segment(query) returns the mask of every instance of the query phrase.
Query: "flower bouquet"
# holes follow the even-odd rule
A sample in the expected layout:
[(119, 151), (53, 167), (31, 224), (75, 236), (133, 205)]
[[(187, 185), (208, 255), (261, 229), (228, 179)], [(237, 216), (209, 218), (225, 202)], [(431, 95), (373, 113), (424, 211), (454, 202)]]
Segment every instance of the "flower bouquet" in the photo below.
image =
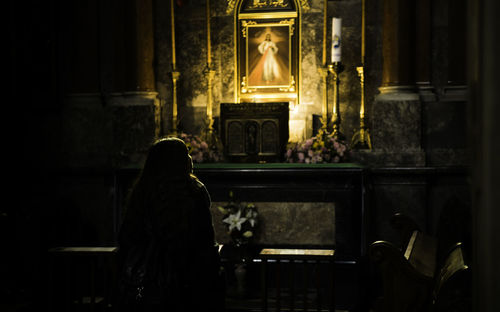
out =
[(238, 203), (233, 200), (233, 193), (230, 191), (230, 201), (225, 207), (219, 206), (218, 210), (223, 213), (223, 218), (222, 220), (235, 246), (238, 247), (246, 244), (253, 239), (258, 223), (258, 213), (255, 205), (251, 203), (245, 204)]
[(292, 163), (334, 163), (345, 162), (348, 158), (350, 151), (347, 143), (344, 141), (337, 138), (332, 134), (325, 132), (323, 132), (302, 142), (290, 144), (285, 155), (285, 162)]
[(185, 133), (181, 133), (177, 136), (184, 141), (194, 162), (196, 163), (211, 162), (220, 162), (224, 160), (223, 153), (216, 147), (212, 147), (205, 141), (199, 136), (194, 135)]

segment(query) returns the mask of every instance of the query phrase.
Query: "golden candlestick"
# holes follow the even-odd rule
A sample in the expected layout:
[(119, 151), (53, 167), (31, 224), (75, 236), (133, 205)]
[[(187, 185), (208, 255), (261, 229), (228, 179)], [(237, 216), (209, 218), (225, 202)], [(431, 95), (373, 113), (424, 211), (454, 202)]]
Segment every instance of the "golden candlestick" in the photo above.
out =
[(326, 64), (327, 54), (327, 7), (328, 0), (324, 0), (323, 23), (323, 36), (322, 57), (322, 61), (323, 67), (318, 68), (318, 71), (322, 79), (322, 83), (323, 87), (322, 92), (322, 116), (320, 120), (322, 125), (320, 132), (325, 133), (327, 132), (328, 122), (328, 90), (327, 85), (328, 69)]
[(365, 4), (365, 0), (362, 0), (362, 9), (361, 42), (361, 66), (357, 67), (358, 76), (360, 77), (360, 89), (361, 93), (360, 108), (360, 125), (359, 129), (353, 136), (351, 141), (351, 145), (359, 149), (372, 149), (371, 142), (369, 133), (365, 123), (365, 81), (364, 77), (365, 51), (365, 30), (366, 26), (365, 21), (366, 15)]
[(328, 103), (327, 84), (328, 68), (324, 67), (322, 68), (318, 68), (318, 71), (321, 76), (323, 85), (323, 94), (322, 113), (321, 122), (322, 124), (321, 131), (324, 132), (327, 130), (328, 124)]
[(174, 4), (174, 0), (169, 1), (171, 2), (171, 35), (172, 55), (172, 59), (173, 71), (177, 70), (176, 69), (176, 61), (175, 42), (175, 21)]
[(207, 96), (206, 119), (207, 117), (206, 124), (206, 128), (207, 134), (206, 132), (207, 139), (211, 138), (214, 129), (213, 128), (213, 107), (212, 90), (213, 80), (215, 76), (216, 72), (217, 71), (210, 69), (208, 66), (205, 70), (205, 74), (207, 78)]
[(205, 70), (205, 74), (207, 78), (207, 103), (206, 112), (207, 122), (206, 120), (207, 128), (206, 126), (207, 134), (207, 139), (212, 136), (213, 128), (213, 113), (212, 90), (212, 81), (215, 76), (215, 72), (212, 68), (211, 51), (211, 35), (210, 18), (211, 20), (210, 11), (210, 0), (207, 0), (206, 5), (206, 18), (207, 40), (207, 66)]
[(214, 130), (213, 123), (214, 125), (213, 112), (213, 107), (212, 92), (213, 80), (217, 71), (210, 69), (208, 66), (205, 70), (205, 74), (207, 78), (207, 89), (208, 87), (207, 94), (208, 99), (207, 102), (207, 116), (205, 132), (205, 140), (209, 146), (210, 150), (216, 150), (221, 151), (223, 150), (222, 145), (217, 135)]
[(177, 93), (177, 82), (180, 76), (180, 72), (175, 71), (170, 74), (172, 74), (173, 90), (173, 98), (172, 119), (172, 134), (176, 135), (177, 133), (178, 119), (178, 114)]
[(215, 77), (216, 72), (213, 68), (212, 64), (211, 43), (211, 25), (210, 0), (207, 0), (206, 7), (206, 18), (207, 40), (207, 66), (204, 72), (207, 79), (207, 89), (206, 124), (205, 139), (208, 144), (213, 148), (217, 143), (217, 139), (214, 133), (213, 122), (214, 124), (213, 115), (213, 81)]
[(340, 107), (340, 80), (339, 75), (344, 71), (344, 65), (340, 62), (336, 62), (328, 65), (328, 70), (333, 74), (334, 86), (334, 92), (333, 101), (334, 99), (333, 108), (333, 112), (331, 121), (332, 123), (332, 133), (334, 137), (339, 138), (343, 138), (343, 134), (340, 131), (341, 120)]
[(171, 8), (171, 27), (172, 49), (172, 85), (173, 89), (172, 110), (172, 127), (171, 131), (173, 135), (177, 135), (178, 117), (177, 89), (177, 82), (180, 76), (180, 72), (176, 71), (176, 59), (175, 36), (175, 21), (174, 4), (174, 0), (170, 0)]
[(206, 21), (207, 27), (206, 25), (207, 31), (207, 61), (208, 67), (210, 70), (212, 62), (211, 57), (211, 27), (210, 18), (211, 20), (210, 11), (210, 0), (207, 0), (206, 7)]
[(365, 123), (365, 99), (364, 76), (364, 67), (360, 65), (357, 69), (358, 75), (360, 78), (361, 97), (360, 110), (360, 126), (358, 131), (354, 134), (352, 138), (351, 145), (359, 149), (371, 149), (371, 142), (368, 130)]

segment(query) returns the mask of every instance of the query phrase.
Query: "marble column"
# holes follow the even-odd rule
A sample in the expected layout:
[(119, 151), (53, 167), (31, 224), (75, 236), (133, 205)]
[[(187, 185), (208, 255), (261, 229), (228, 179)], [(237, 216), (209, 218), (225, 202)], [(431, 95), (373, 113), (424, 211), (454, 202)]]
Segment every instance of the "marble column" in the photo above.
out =
[(415, 14), (416, 12), (416, 28), (415, 39), (417, 43), (415, 49), (415, 76), (417, 89), (420, 95), (421, 100), (426, 102), (435, 101), (436, 97), (434, 93), (434, 89), (431, 83), (431, 41), (432, 37), (431, 30), (431, 0), (420, 0), (416, 2)]
[(384, 0), (383, 29), (383, 62), (382, 85), (372, 107), (372, 138), (374, 162), (381, 165), (399, 165), (417, 166), (425, 164), (425, 158), (421, 148), (421, 104), (416, 85), (416, 27), (415, 0)]
[(448, 84), (453, 85), (466, 85), (466, 53), (467, 47), (465, 46), (466, 42), (466, 26), (467, 22), (466, 15), (466, 0), (450, 0), (448, 4), (448, 57), (449, 61), (448, 72)]
[(117, 81), (114, 92), (108, 95), (113, 121), (113, 128), (114, 152), (113, 165), (119, 167), (140, 164), (143, 155), (155, 138), (161, 136), (161, 107), (155, 87), (155, 79), (153, 62), (154, 48), (153, 23), (153, 5), (152, 0), (128, 0), (114, 2), (114, 7), (118, 13), (116, 19), (121, 23), (113, 29), (116, 34), (114, 48), (118, 57), (114, 66), (114, 76)]
[(152, 0), (129, 0), (123, 1), (115, 0), (111, 8), (112, 12), (106, 12), (112, 20), (109, 26), (112, 34), (112, 52), (114, 61), (113, 66), (113, 81), (112, 90), (114, 93), (155, 92), (155, 80), (153, 62), (154, 48)]
[(153, 51), (154, 51), (152, 11), (152, 0), (131, 0), (130, 3), (131, 8), (127, 13), (129, 31), (126, 35), (130, 48), (128, 57), (131, 71), (126, 82), (126, 91), (154, 91)]
[(499, 57), (500, 53), (500, 43), (498, 39), (500, 2), (496, 0), (485, 0), (481, 1), (469, 0), (467, 9), (468, 15), (468, 84), (470, 89), (468, 121), (469, 125), (468, 129), (471, 151), (473, 158), (471, 171), (473, 207), (472, 212), (472, 269), (473, 305), (471, 310), (489, 312), (500, 311), (500, 301), (498, 297), (500, 290), (500, 267), (497, 262), (500, 257), (500, 231), (498, 225), (500, 218), (500, 210), (498, 206), (500, 199), (500, 164), (498, 157), (500, 150), (500, 142), (496, 128), (500, 115), (500, 107), (498, 103), (498, 93), (500, 65)]
[(73, 167), (98, 167), (106, 165), (109, 153), (106, 140), (109, 134), (106, 121), (102, 118), (105, 114), (101, 95), (100, 40), (101, 27), (100, 23), (100, 8), (98, 0), (87, 0), (83, 1), (70, 1), (61, 7), (62, 13), (67, 15), (67, 23), (61, 33), (62, 41), (68, 43), (68, 53), (62, 52), (61, 57), (66, 63), (68, 76), (64, 83), (67, 87), (62, 110), (60, 138), (61, 149), (60, 158), (62, 166)]
[(389, 88), (385, 91), (400, 90), (404, 89), (413, 91), (415, 86), (415, 68), (414, 64), (415, 42), (415, 0), (384, 0), (383, 31), (383, 65), (382, 88)]

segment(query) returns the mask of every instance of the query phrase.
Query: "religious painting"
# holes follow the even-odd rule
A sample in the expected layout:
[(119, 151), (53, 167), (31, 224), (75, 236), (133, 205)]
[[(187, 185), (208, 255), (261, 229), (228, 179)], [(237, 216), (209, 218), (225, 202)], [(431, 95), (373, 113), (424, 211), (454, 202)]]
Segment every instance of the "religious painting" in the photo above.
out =
[(247, 42), (248, 60), (247, 58), (248, 87), (266, 88), (273, 87), (288, 87), (290, 84), (290, 54), (289, 25), (269, 26), (259, 26), (254, 27), (248, 27)]
[(270, 23), (250, 21), (242, 20), (242, 30), (244, 42), (242, 57), (240, 61), (241, 66), (242, 80), (240, 92), (244, 94), (259, 95), (270, 93), (294, 93), (296, 90), (296, 83), (293, 71), (294, 67), (292, 50), (292, 44), (295, 27), (295, 19), (283, 19), (277, 22)]
[(235, 30), (238, 35), (236, 42), (236, 66), (235, 71), (238, 77), (236, 84), (237, 95), (236, 102), (269, 102), (284, 101), (293, 102), (297, 101), (298, 95), (300, 59), (300, 26), (299, 17), (294, 1), (260, 0), (262, 1), (244, 1), (240, 7), (236, 21)]

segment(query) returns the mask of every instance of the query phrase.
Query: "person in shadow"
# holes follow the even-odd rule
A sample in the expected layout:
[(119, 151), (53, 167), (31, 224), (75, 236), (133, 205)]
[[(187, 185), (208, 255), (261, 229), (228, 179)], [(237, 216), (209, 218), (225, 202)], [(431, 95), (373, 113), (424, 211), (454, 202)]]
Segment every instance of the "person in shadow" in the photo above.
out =
[(155, 142), (149, 150), (143, 169), (128, 197), (119, 236), (119, 265), (121, 269), (119, 279), (118, 311), (223, 311), (224, 289), (220, 260), (215, 240), (211, 214), (209, 208), (211, 203), (208, 191), (192, 172), (192, 161), (184, 142), (176, 138), (165, 138)]

